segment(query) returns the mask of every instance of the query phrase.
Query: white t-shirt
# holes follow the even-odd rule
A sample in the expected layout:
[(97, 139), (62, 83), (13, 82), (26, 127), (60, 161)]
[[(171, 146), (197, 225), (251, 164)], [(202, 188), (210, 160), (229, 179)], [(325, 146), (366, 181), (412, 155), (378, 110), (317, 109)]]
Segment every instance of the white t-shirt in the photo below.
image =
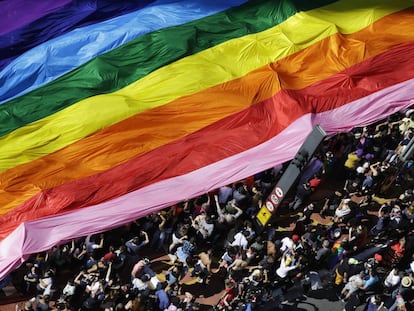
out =
[(214, 224), (205, 222), (207, 221), (204, 215), (198, 215), (195, 219), (195, 224), (194, 228), (200, 232), (205, 239), (211, 236), (212, 233), (214, 228)]
[(63, 290), (62, 293), (67, 296), (71, 296), (74, 295), (75, 291), (75, 287), (76, 288), (74, 285), (66, 284), (66, 285)]
[(293, 249), (294, 245), (294, 243), (292, 239), (288, 237), (284, 237), (281, 241), (281, 245), (282, 244), (280, 248), (281, 252), (284, 252), (289, 249)]
[(98, 281), (95, 282), (90, 285), (87, 285), (87, 288), (90, 292), (95, 293), (99, 290), (100, 286), (100, 282)]
[(395, 275), (394, 272), (394, 270), (391, 270), (384, 281), (384, 285), (387, 287), (393, 287), (400, 283), (401, 278), (399, 274)]
[(296, 265), (287, 266), (286, 263), (285, 256), (283, 256), (279, 267), (276, 271), (276, 273), (280, 278), (284, 278), (288, 275), (289, 271), (294, 270), (296, 267)]
[(138, 278), (134, 278), (132, 282), (133, 288), (135, 289), (139, 289), (137, 290), (142, 291), (148, 288), (148, 285), (140, 279)]
[(357, 274), (350, 277), (348, 282), (345, 286), (349, 293), (353, 293), (363, 286), (365, 282), (361, 277), (359, 274)]
[(234, 237), (234, 241), (230, 244), (233, 246), (238, 246), (242, 248), (243, 249), (247, 249), (248, 244), (248, 240), (247, 239), (244, 235), (243, 232), (238, 232)]
[(348, 205), (343, 204), (342, 208), (337, 208), (335, 211), (335, 216), (338, 216), (336, 217), (341, 218), (347, 215), (351, 212), (351, 210)]
[(42, 282), (46, 285), (42, 285), (42, 283), (39, 283), (39, 287), (42, 289), (46, 289), (48, 286), (52, 284), (52, 279), (51, 277), (47, 277), (45, 278), (40, 279), (42, 280)]
[(148, 288), (151, 290), (156, 290), (157, 288), (158, 283), (160, 283), (159, 278), (158, 280), (157, 276), (153, 276), (147, 283)]

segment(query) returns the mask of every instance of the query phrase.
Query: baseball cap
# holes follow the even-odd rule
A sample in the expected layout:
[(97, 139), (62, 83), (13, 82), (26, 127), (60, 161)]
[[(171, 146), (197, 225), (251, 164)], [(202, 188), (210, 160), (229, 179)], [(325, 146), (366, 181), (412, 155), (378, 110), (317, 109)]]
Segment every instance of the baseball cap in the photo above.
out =
[(382, 260), (382, 256), (379, 254), (375, 254), (374, 256), (375, 260), (377, 260), (379, 262), (383, 261)]
[(320, 184), (321, 180), (316, 178), (313, 179), (309, 181), (310, 187), (314, 188), (318, 186)]

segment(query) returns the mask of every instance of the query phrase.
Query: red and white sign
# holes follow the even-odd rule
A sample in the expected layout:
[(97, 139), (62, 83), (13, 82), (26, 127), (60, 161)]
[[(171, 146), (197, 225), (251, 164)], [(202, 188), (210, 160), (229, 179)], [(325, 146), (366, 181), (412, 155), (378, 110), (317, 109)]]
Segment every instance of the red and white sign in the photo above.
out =
[(274, 206), (272, 202), (268, 200), (266, 203), (266, 208), (270, 211), (268, 212), (273, 212), (274, 210)]
[(281, 189), (283, 188), (277, 187), (276, 187), (274, 191), (276, 195), (279, 199), (283, 198), (284, 194), (283, 190)]
[(274, 206), (278, 206), (280, 202), (280, 200), (275, 194), (271, 194), (270, 199)]

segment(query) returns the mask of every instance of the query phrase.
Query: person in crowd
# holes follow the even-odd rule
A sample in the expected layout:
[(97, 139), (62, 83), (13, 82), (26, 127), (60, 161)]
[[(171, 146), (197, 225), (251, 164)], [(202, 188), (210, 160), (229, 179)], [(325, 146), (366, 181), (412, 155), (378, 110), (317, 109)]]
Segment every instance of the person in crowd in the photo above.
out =
[(348, 234), (348, 238), (347, 243), (349, 248), (353, 250), (355, 252), (364, 248), (367, 243), (367, 237), (368, 239), (367, 232), (367, 228), (362, 224), (360, 223), (355, 226), (350, 226)]
[(397, 288), (401, 280), (401, 277), (400, 272), (398, 268), (393, 268), (388, 274), (384, 280), (384, 288), (386, 292), (390, 293), (395, 289)]
[(234, 237), (234, 240), (229, 244), (232, 246), (240, 248), (238, 249), (246, 250), (249, 244), (248, 237), (250, 236), (250, 232), (246, 229), (242, 229), (244, 230), (238, 232)]
[(195, 218), (202, 213), (204, 213), (208, 214), (208, 213), (210, 209), (210, 194), (208, 193), (204, 195), (195, 199), (194, 202), (194, 208), (191, 216), (193, 217), (191, 218)]
[(376, 272), (373, 268), (373, 267), (369, 265), (368, 271), (367, 271), (368, 273), (365, 272), (364, 277), (364, 283), (362, 287), (361, 286), (361, 290), (366, 291), (370, 290), (375, 287), (374, 286), (378, 284), (379, 280), (379, 278)]
[(352, 211), (350, 201), (351, 203), (351, 199), (348, 198), (343, 200), (342, 201), (339, 205), (335, 210), (333, 219), (334, 223), (346, 223), (347, 219), (349, 219)]
[(232, 185), (226, 185), (221, 187), (220, 187), (217, 194), (219, 205), (222, 207), (224, 207), (227, 203), (228, 202), (233, 199), (233, 190)]
[(154, 299), (155, 297), (158, 309), (159, 310), (163, 310), (167, 309), (170, 305), (170, 299), (166, 291), (161, 286), (157, 286), (154, 295)]
[(133, 267), (131, 273), (131, 277), (133, 278), (140, 277), (145, 274), (149, 275), (151, 277), (155, 276), (155, 273), (151, 267), (151, 263), (150, 259), (146, 258), (142, 258), (144, 259), (140, 259)]
[(30, 301), (24, 301), (26, 302), (16, 304), (16, 306), (15, 311), (34, 311), (33, 307), (33, 303)]
[(279, 267), (276, 271), (276, 274), (278, 278), (282, 280), (286, 279), (289, 275), (289, 273), (296, 270), (300, 267), (300, 262), (301, 264), (302, 257), (300, 257), (296, 258), (295, 253), (291, 250), (286, 250), (283, 254), (280, 263)]
[(147, 232), (143, 231), (141, 231), (138, 235), (134, 237), (125, 243), (125, 246), (128, 253), (134, 255), (139, 255), (140, 250), (150, 242)]
[(300, 236), (304, 235), (308, 230), (309, 225), (313, 224), (312, 223), (312, 215), (315, 211), (314, 209), (316, 204), (312, 203), (308, 203), (310, 204), (306, 205), (302, 212), (302, 216), (301, 214), (295, 223), (295, 227), (293, 230), (294, 233)]
[(208, 249), (206, 252), (202, 252), (198, 253), (196, 260), (197, 260), (194, 266), (194, 268), (191, 274), (192, 277), (196, 276), (199, 283), (207, 284), (210, 276), (211, 271), (212, 257), (212, 249)]
[(67, 305), (67, 307), (70, 307), (74, 296), (76, 291), (76, 286), (73, 279), (69, 279), (66, 284), (62, 291), (61, 300), (65, 302)]
[(320, 212), (321, 217), (325, 218), (327, 216), (334, 216), (335, 211), (338, 207), (344, 198), (344, 194), (340, 191), (336, 190), (326, 198), (325, 199), (324, 204)]
[(48, 270), (42, 275), (44, 276), (39, 277), (38, 283), (36, 288), (37, 288), (38, 293), (42, 294), (44, 296), (49, 296), (50, 298), (50, 294), (53, 284), (52, 271)]
[[(165, 289), (168, 293), (176, 284), (178, 285), (181, 280), (185, 275), (184, 266), (181, 262), (177, 261), (165, 272), (165, 277), (167, 285), (166, 285)], [(180, 288), (177, 288), (177, 293), (179, 289)]]
[(353, 294), (364, 287), (365, 283), (363, 270), (359, 273), (351, 276), (346, 284), (342, 290), (339, 298), (343, 300), (348, 300), (351, 296)]
[(31, 288), (35, 288), (39, 281), (39, 277), (38, 266), (37, 264), (34, 264), (26, 275), (24, 275), (24, 280), (26, 284), (26, 289), (25, 287), (26, 292), (30, 292)]
[(239, 254), (239, 250), (238, 247), (228, 245), (223, 254), (220, 258), (219, 263), (219, 265), (215, 273), (217, 273), (221, 271), (226, 271), (230, 268), (229, 267), (235, 260)]
[(197, 248), (196, 243), (196, 239), (193, 235), (188, 239), (184, 239), (182, 242), (181, 246), (178, 247), (175, 253), (176, 254), (169, 254), (170, 259), (173, 263), (177, 260), (178, 260), (183, 263), (184, 267), (188, 268), (188, 262), (194, 254)]
[(31, 299), (30, 302), (34, 304), (34, 308), (33, 309), (37, 311), (49, 311), (51, 310), (50, 301), (50, 296), (48, 295), (39, 294)]
[(352, 179), (356, 178), (356, 169), (358, 166), (361, 160), (363, 153), (363, 151), (359, 149), (360, 150), (355, 150), (347, 154), (347, 158), (344, 164), (344, 167), (346, 172), (347, 178)]
[(228, 225), (234, 225), (234, 222), (243, 215), (243, 210), (237, 205), (235, 200), (234, 199), (228, 202), (224, 208), (221, 208), (219, 203), (218, 201), (218, 197), (216, 194), (215, 199), (216, 205), (216, 209), (218, 216), (218, 221), (224, 223)]
[(198, 243), (205, 243), (209, 240), (213, 233), (214, 228), (214, 224), (209, 215), (208, 216), (206, 212), (201, 212), (200, 214), (193, 219), (192, 217), (190, 218), (192, 227), (196, 232), (197, 238)]
[(384, 306), (384, 301), (382, 300), (380, 295), (376, 294), (375, 295), (371, 295), (367, 300), (367, 304), (368, 303), (366, 308), (365, 311), (380, 311)]
[(319, 248), (317, 243), (313, 243), (313, 251), (315, 255), (315, 260), (314, 265), (317, 269), (318, 268), (325, 266), (328, 262), (328, 260), (331, 254), (331, 244), (329, 240), (327, 239), (323, 239), (322, 243), (321, 241)]
[(249, 264), (247, 260), (247, 256), (245, 252), (241, 252), (243, 253), (235, 259), (234, 260), (228, 267), (227, 270), (230, 277), (237, 282), (240, 282), (246, 275)]
[(172, 241), (169, 246), (169, 252), (171, 253), (175, 252), (176, 248), (180, 245), (182, 244), (185, 239), (188, 239), (188, 232), (190, 228), (189, 224), (180, 223), (178, 224), (177, 224), (176, 228), (172, 235)]
[(164, 245), (169, 238), (173, 230), (172, 225), (172, 219), (170, 215), (167, 211), (164, 210), (156, 214), (156, 218), (154, 221), (155, 230), (151, 238), (150, 245), (149, 243), (150, 248), (156, 251), (160, 251), (164, 246)]
[(406, 240), (405, 236), (403, 236), (397, 241), (392, 243), (392, 244), (387, 247), (383, 255), (384, 259), (384, 264), (385, 264), (391, 267), (392, 266), (396, 266), (401, 260), (405, 254), (406, 248)]
[(99, 243), (95, 243), (97, 242), (94, 240), (92, 235), (88, 235), (85, 240), (86, 249), (89, 254), (98, 249), (102, 249), (104, 247), (104, 243), (105, 239), (104, 238), (104, 234), (100, 234), (100, 238)]
[(244, 182), (239, 182), (235, 184), (235, 186), (232, 195), (234, 202), (236, 205), (245, 209), (247, 207), (251, 197), (250, 194), (249, 189), (246, 183)]
[(236, 296), (236, 289), (235, 285), (236, 285), (233, 281), (229, 279), (225, 279), (224, 283), (225, 287), (224, 292), (220, 298), (219, 301), (218, 306), (217, 306), (219, 310), (227, 310), (231, 309), (231, 304), (233, 300)]
[(310, 196), (312, 192), (312, 188), (310, 183), (308, 182), (302, 184), (297, 188), (294, 199), (289, 204), (289, 209), (293, 211), (295, 211), (299, 209), (302, 205), (306, 203)]

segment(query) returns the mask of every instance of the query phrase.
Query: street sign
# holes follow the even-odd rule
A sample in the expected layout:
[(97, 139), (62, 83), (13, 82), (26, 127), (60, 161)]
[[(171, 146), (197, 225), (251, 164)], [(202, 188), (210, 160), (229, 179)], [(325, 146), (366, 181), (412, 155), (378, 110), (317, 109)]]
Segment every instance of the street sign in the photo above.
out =
[(277, 207), (279, 205), (280, 201), (280, 199), (275, 195), (277, 194), (271, 194), (270, 197), (270, 199), (274, 206)]
[(274, 189), (266, 200), (266, 204), (261, 208), (256, 217), (260, 225), (264, 227), (270, 219), (273, 213), (275, 213), (277, 208), (281, 205), (286, 195), (294, 185), (311, 159), (321, 143), (327, 135), (323, 128), (317, 125), (307, 137), (295, 156), (289, 164), (283, 175), (282, 175)]
[(273, 212), (275, 208), (272, 202), (268, 200), (266, 203), (266, 207), (269, 211), (270, 212), (272, 213)]
[(272, 215), (272, 213), (268, 210), (266, 206), (263, 205), (256, 216), (256, 217), (262, 226), (265, 226), (270, 219)]
[(274, 190), (274, 191), (276, 195), (279, 199), (282, 198), (283, 198), (284, 194), (284, 193), (281, 187), (277, 186), (276, 186)]

